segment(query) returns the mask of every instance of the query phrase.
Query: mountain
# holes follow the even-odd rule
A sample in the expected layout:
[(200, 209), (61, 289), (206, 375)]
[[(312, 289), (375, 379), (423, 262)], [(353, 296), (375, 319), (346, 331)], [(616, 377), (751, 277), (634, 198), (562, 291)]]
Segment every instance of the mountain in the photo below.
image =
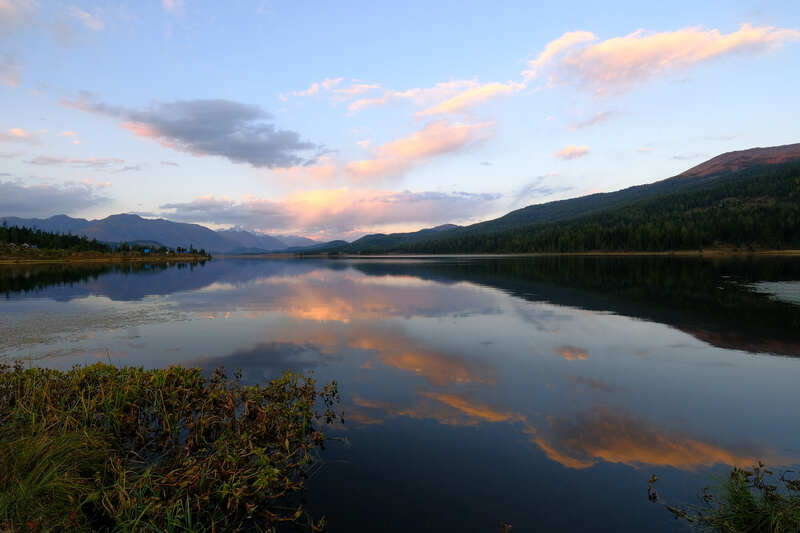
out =
[(78, 234), (82, 229), (91, 225), (90, 220), (73, 218), (66, 215), (56, 215), (45, 219), (27, 219), (16, 217), (6, 217), (2, 218), (9, 226), (32, 227), (49, 232), (65, 234)]
[(163, 219), (145, 219), (137, 215), (129, 214), (119, 214), (96, 220), (90, 220), (73, 218), (63, 214), (44, 219), (27, 219), (16, 217), (0, 218), (10, 225), (31, 227), (54, 233), (82, 235), (104, 242), (113, 243), (125, 242), (134, 243), (156, 242), (172, 248), (193, 246), (214, 253), (259, 253), (284, 250), (291, 246), (306, 246), (319, 244), (312, 240), (301, 237), (287, 236), (282, 240), (269, 235), (253, 233), (241, 230), (227, 230), (215, 231), (200, 225), (174, 222)]
[(764, 148), (754, 148), (745, 150), (728, 152), (715, 157), (688, 170), (679, 175), (679, 177), (688, 177), (705, 176), (717, 173), (735, 171), (745, 168), (758, 165), (771, 165), (800, 160), (800, 143), (795, 144)]
[(311, 246), (320, 244), (319, 242), (309, 238), (305, 237), (289, 235), (274, 235), (274, 237), (286, 244), (289, 247), (294, 247)]
[(239, 243), (242, 248), (246, 248), (258, 251), (282, 250), (290, 246), (285, 242), (269, 235), (257, 234), (241, 230), (232, 230), (220, 230), (216, 232), (226, 238)]
[[(723, 154), (674, 177), (609, 193), (599, 193), (576, 198), (529, 206), (492, 220), (439, 232), (427, 229), (409, 233), (367, 235), (347, 245), (314, 246), (316, 252), (374, 253), (466, 253), (603, 250), (654, 250), (701, 247), (722, 244), (739, 245), (744, 234), (735, 226), (742, 223), (742, 229), (750, 228), (757, 216), (773, 221), (776, 227), (760, 229), (761, 234), (749, 233), (750, 245), (781, 247), (795, 238), (791, 231), (800, 229), (783, 225), (799, 206), (790, 201), (797, 193), (796, 177), (800, 175), (800, 143), (777, 147), (759, 148)], [(602, 236), (612, 231), (627, 235), (626, 239)], [(648, 218), (648, 211), (661, 213), (658, 220)], [(781, 220), (776, 219), (777, 207), (783, 210)], [(676, 231), (686, 233), (686, 237), (672, 235)], [(687, 211), (686, 205), (695, 205), (694, 211)], [(641, 234), (642, 228), (648, 228), (648, 235)], [(687, 227), (687, 214), (693, 221)], [(719, 234), (709, 233), (713, 227)], [(723, 219), (728, 226), (719, 226)]]
[(127, 214), (119, 214), (107, 217), (79, 230), (83, 234), (89, 237), (108, 242), (126, 242), (151, 240), (160, 242), (169, 247), (174, 248), (178, 246), (187, 247), (191, 245), (198, 249), (204, 249), (208, 251), (221, 252), (238, 247), (238, 243), (225, 237), (210, 229), (200, 225), (173, 222), (163, 219), (145, 219), (137, 215)]

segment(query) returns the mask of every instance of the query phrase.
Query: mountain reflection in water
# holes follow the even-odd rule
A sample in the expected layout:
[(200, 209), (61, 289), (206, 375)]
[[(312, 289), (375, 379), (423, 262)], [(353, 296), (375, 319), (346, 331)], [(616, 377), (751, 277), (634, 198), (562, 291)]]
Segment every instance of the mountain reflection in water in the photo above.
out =
[(785, 293), (800, 280), (800, 260), (791, 258), (702, 259), (669, 257), (552, 257), (466, 258), (431, 259), (299, 260), (216, 260), (192, 265), (49, 265), (5, 267), (1, 270), (0, 355), (60, 368), (109, 357), (116, 363), (155, 366), (179, 363), (209, 368), (241, 368), (245, 379), (254, 382), (274, 377), (284, 369), (313, 370), (320, 382), (336, 378), (342, 391), (345, 426), (330, 429), (338, 438), (325, 451), (323, 467), (310, 482), (309, 503), (314, 512), (328, 515), (331, 531), (368, 530), (494, 531), (500, 519), (513, 523), (515, 530), (596, 530), (598, 519), (612, 531), (674, 531), (675, 523), (642, 495), (651, 472), (662, 478), (661, 491), (691, 502), (710, 472), (758, 460), (785, 467), (798, 463), (800, 430), (785, 422), (800, 415), (794, 395), (800, 352), (800, 307), (790, 298), (774, 298), (776, 287)]

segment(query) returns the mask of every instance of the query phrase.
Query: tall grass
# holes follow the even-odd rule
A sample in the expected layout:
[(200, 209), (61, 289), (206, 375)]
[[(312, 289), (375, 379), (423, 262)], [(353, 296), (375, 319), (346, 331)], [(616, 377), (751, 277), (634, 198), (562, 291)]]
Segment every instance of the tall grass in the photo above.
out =
[(324, 521), (312, 522), (297, 498), (317, 448), (324, 446), (323, 424), (334, 420), (338, 394), (335, 382), (318, 390), (313, 378), (289, 372), (265, 386), (246, 386), (219, 370), (207, 379), (199, 370), (175, 367), (159, 370), (119, 368), (104, 364), (73, 368), (67, 372), (18, 366), (0, 366), (0, 530), (19, 531), (73, 529), (115, 531), (271, 531), (281, 523), (305, 521), (313, 530), (322, 529)]

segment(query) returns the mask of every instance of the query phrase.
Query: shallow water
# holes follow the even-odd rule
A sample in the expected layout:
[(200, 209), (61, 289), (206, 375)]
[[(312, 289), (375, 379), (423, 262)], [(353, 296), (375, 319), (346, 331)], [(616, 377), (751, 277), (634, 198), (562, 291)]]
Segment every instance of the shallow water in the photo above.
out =
[(646, 501), (647, 480), (653, 472), (660, 477), (659, 491), (670, 503), (696, 502), (697, 491), (734, 464), (746, 465), (758, 458), (771, 465), (800, 466), (797, 385), (800, 369), (800, 260), (788, 258), (706, 260), (664, 257), (478, 258), (309, 260), (218, 260), (190, 266), (26, 266), (0, 269), (0, 357), (60, 368), (100, 360), (155, 368), (175, 363), (242, 369), (248, 381), (268, 380), (286, 368), (313, 369), (320, 381), (339, 381), (346, 423), (323, 453), (323, 464), (310, 481), (308, 502), (315, 515), (327, 515), (331, 531), (497, 531), (500, 520), (512, 523), (515, 531), (672, 531), (681, 528), (664, 508)]

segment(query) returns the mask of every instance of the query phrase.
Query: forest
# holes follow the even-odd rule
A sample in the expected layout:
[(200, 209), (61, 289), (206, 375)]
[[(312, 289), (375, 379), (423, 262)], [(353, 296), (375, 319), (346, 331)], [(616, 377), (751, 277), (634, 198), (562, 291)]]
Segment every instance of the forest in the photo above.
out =
[(92, 251), (103, 252), (111, 252), (111, 247), (94, 239), (90, 240), (84, 236), (53, 233), (25, 227), (9, 226), (4, 221), (0, 229), (0, 245), (14, 245), (19, 246), (25, 244), (48, 250), (66, 250), (78, 252)]

